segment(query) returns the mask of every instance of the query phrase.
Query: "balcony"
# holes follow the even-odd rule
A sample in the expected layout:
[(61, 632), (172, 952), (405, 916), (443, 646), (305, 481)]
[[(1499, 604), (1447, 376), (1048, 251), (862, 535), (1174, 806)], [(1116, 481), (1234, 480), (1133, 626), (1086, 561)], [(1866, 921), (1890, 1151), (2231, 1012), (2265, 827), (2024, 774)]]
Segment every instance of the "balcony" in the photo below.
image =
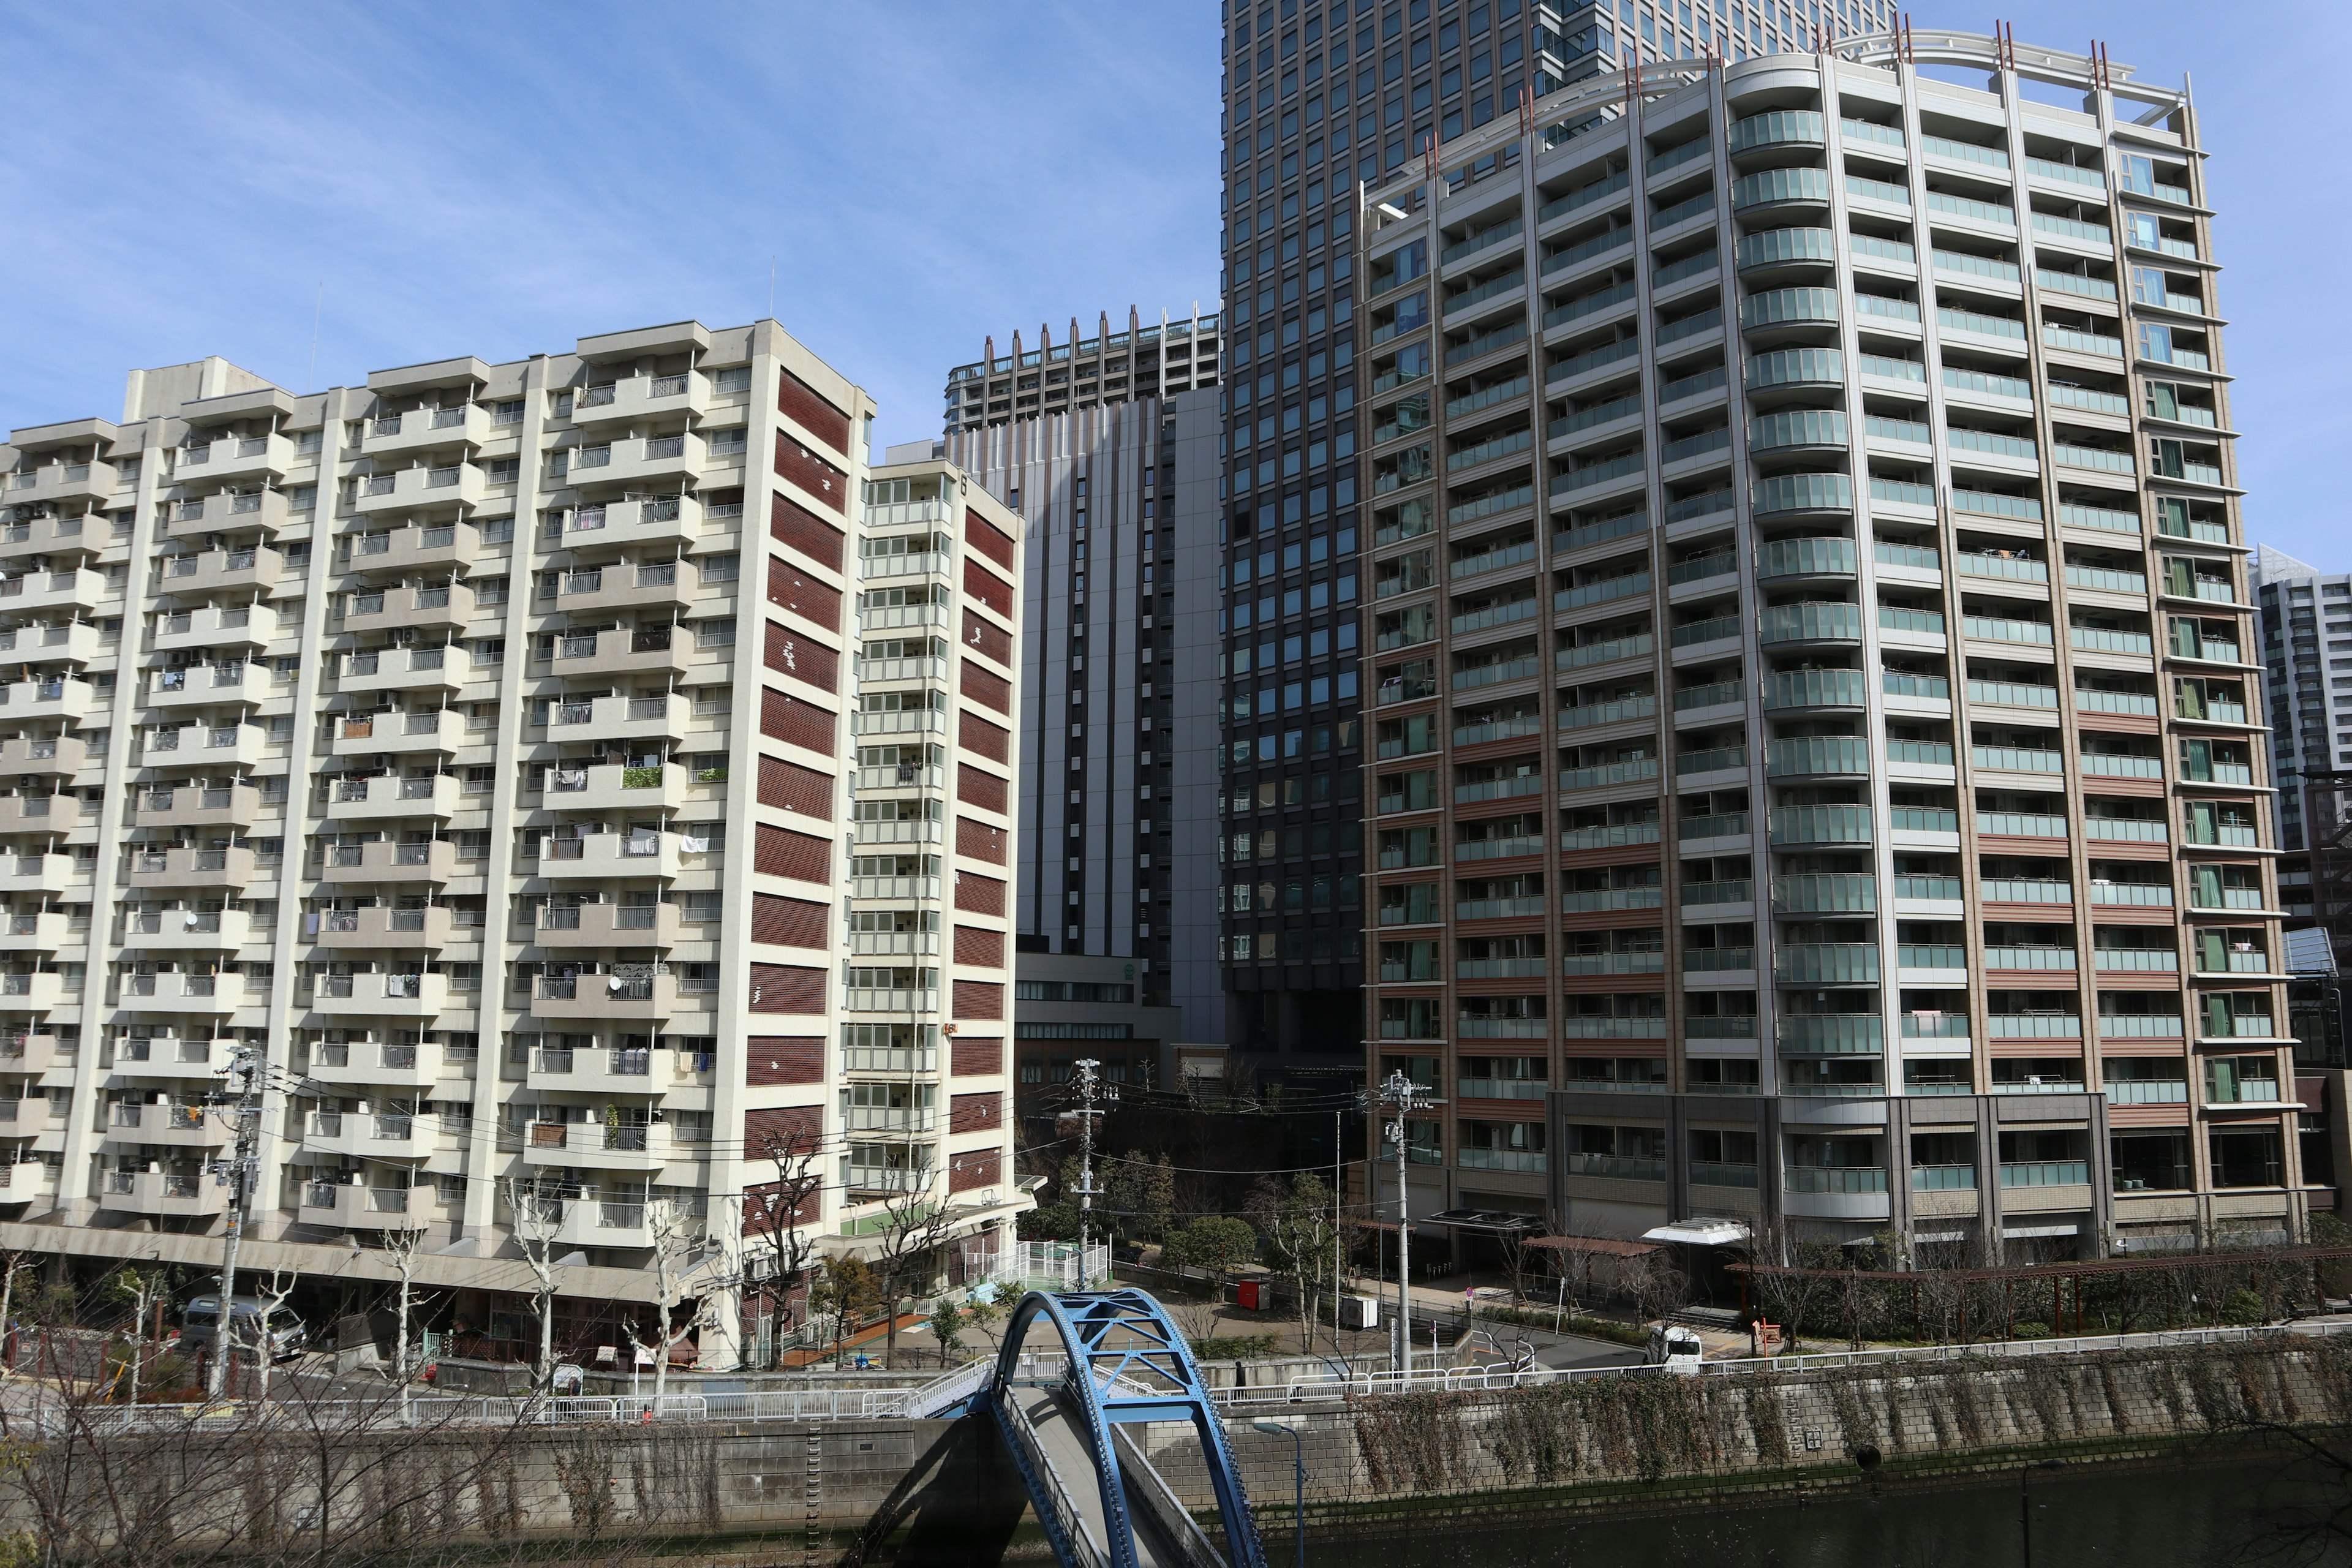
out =
[(574, 395), (572, 417), (575, 423), (586, 429), (610, 425), (641, 425), (654, 419), (701, 414), (708, 399), (709, 378), (686, 372), (668, 375), (629, 375), (610, 383), (584, 387)]
[(106, 646), (97, 626), (83, 623), (52, 626), (28, 626), (20, 629), (0, 632), (0, 654), (37, 662), (58, 661), (86, 666), (97, 658)]
[[(485, 471), (470, 462), (436, 467), (415, 467), (360, 478), (351, 504), (362, 516), (409, 512), (447, 506), (477, 507), (488, 489)], [(366, 569), (376, 570), (381, 563), (370, 562)]]
[(449, 710), (414, 713), (389, 712), (337, 721), (332, 733), (331, 752), (337, 757), (371, 757), (380, 754), (404, 755), (454, 753), (465, 742), (466, 725), (463, 716)]
[(665, 972), (651, 975), (628, 979), (617, 974), (590, 973), (541, 976), (534, 990), (531, 1007), (534, 1016), (548, 1020), (654, 1021), (667, 1018), (677, 1011), (677, 976)]
[(437, 1118), (419, 1126), (408, 1112), (362, 1112), (314, 1111), (307, 1119), (301, 1142), (304, 1152), (365, 1160), (417, 1160), (429, 1156), (436, 1141)]
[(404, 458), (422, 451), (461, 445), (478, 448), (491, 434), (490, 411), (478, 405), (468, 403), (447, 408), (409, 410), (370, 421), (362, 436), (361, 450), (365, 457), (383, 458)]
[(456, 845), (447, 839), (418, 843), (376, 843), (328, 847), (321, 857), (320, 876), (342, 885), (378, 883), (402, 885), (446, 882), (455, 877), (457, 867)]
[(435, 1188), (426, 1184), (414, 1186), (310, 1182), (304, 1184), (300, 1217), (303, 1225), (358, 1231), (399, 1231), (419, 1229), (446, 1220)]
[(71, 612), (82, 617), (93, 616), (106, 592), (106, 582), (102, 574), (89, 569), (71, 569), (60, 571), (32, 573), (0, 580), (0, 612), (14, 616), (39, 616), (51, 612)]
[(476, 605), (472, 588), (463, 583), (427, 586), (407, 586), (355, 592), (344, 596), (341, 613), (341, 631), (362, 634), (395, 627), (452, 636), (463, 630)]
[(308, 1076), (322, 1082), (367, 1088), (418, 1089), (445, 1079), (464, 1078), (463, 1065), (449, 1063), (441, 1046), (435, 1044), (348, 1043), (318, 1045), (312, 1048)]
[(426, 777), (394, 778), (385, 776), (331, 783), (325, 809), (328, 819), (339, 822), (374, 822), (430, 816), (445, 821), (457, 811), (462, 784), (454, 774), (437, 774)]
[(220, 1018), (235, 1011), (245, 999), (245, 982), (243, 976), (183, 973), (123, 975), (116, 1005), (121, 1011), (138, 1016), (195, 1015)]
[(680, 872), (679, 837), (674, 834), (628, 834), (603, 832), (568, 839), (550, 838), (542, 841), (536, 874), (550, 879), (676, 878)]
[(17, 469), (8, 476), (8, 489), (1, 498), (11, 505), (68, 502), (103, 502), (111, 498), (119, 481), (113, 463), (99, 462), (48, 462), (31, 469)]
[(206, 439), (192, 430), (180, 448), (172, 472), (174, 481), (184, 486), (253, 479), (280, 479), (293, 464), (296, 456), (291, 437), (277, 432), (253, 437), (215, 436)]
[(527, 1162), (535, 1164), (641, 1172), (649, 1172), (678, 1153), (668, 1125), (538, 1121), (528, 1124), (523, 1151)]
[(561, 1213), (551, 1242), (558, 1247), (593, 1247), (642, 1248), (655, 1244), (643, 1203), (633, 1199), (605, 1199), (585, 1196), (549, 1203)]
[(105, 1173), (98, 1205), (103, 1209), (153, 1217), (208, 1218), (224, 1215), (228, 1205), (229, 1187), (206, 1174), (112, 1170)]
[(362, 909), (322, 911), (317, 915), (316, 942), (322, 947), (343, 950), (392, 948), (438, 950), (453, 941), (453, 910), (440, 905), (419, 909), (399, 909), (380, 905)]
[[(667, 1064), (651, 1049), (625, 1047), (585, 1049), (542, 1048), (533, 1054), (529, 1068), (529, 1082), (533, 1089), (591, 1093), (615, 1093), (654, 1097), (665, 1093), (674, 1081)], [(666, 1059), (675, 1053), (662, 1052), (657, 1055)], [(657, 1075), (656, 1066), (665, 1068)]]
[(231, 1061), (231, 1044), (226, 1039), (202, 1039), (173, 1036), (147, 1038), (126, 1038), (117, 1043), (112, 1070), (114, 1077), (139, 1081), (182, 1081), (211, 1079), (226, 1072)]
[(268, 742), (266, 731), (258, 725), (243, 723), (222, 725), (188, 722), (147, 730), (143, 733), (139, 766), (149, 768), (252, 768), (261, 761)]
[(662, 739), (682, 742), (692, 715), (692, 704), (688, 699), (675, 694), (651, 697), (605, 697), (584, 700), (561, 700), (550, 703), (546, 723), (549, 741), (627, 741)]
[(247, 661), (194, 665), (179, 668), (150, 672), (143, 700), (147, 706), (167, 710), (200, 709), (224, 703), (250, 704), (261, 700), (272, 684), (268, 671)]
[(0, 742), (0, 774), (25, 774), (50, 781), (70, 779), (88, 764), (87, 742), (77, 736), (18, 736)]
[(126, 881), (133, 889), (241, 891), (253, 882), (255, 872), (254, 851), (248, 847), (235, 847), (220, 848), (178, 848), (161, 851), (134, 851), (131, 857)]
[(0, 1014), (45, 1013), (58, 1005), (63, 996), (63, 975), (53, 971), (0, 974)]
[(138, 911), (124, 916), (121, 938), (122, 945), (143, 952), (218, 952), (237, 949), (253, 937), (249, 911), (181, 910)]
[(242, 783), (213, 787), (187, 785), (144, 789), (138, 796), (131, 817), (138, 826), (149, 828), (231, 827), (241, 830), (248, 828), (258, 819), (262, 805), (259, 789), (253, 784)]
[(553, 674), (573, 679), (585, 680), (604, 677), (656, 675), (676, 678), (686, 675), (693, 648), (684, 630), (665, 625), (652, 627), (617, 628), (593, 634), (553, 636), (551, 651)]
[(177, 595), (205, 595), (226, 592), (264, 593), (278, 582), (283, 571), (283, 553), (274, 549), (263, 547), (234, 550), (211, 550), (167, 557), (163, 562), (159, 591)]
[(651, 487), (675, 494), (683, 488), (682, 482), (701, 474), (704, 438), (682, 432), (665, 435), (615, 438), (572, 448), (567, 480), (573, 487), (632, 486)]
[(685, 611), (692, 603), (697, 577), (690, 566), (676, 563), (580, 568), (564, 573), (543, 585), (534, 608), (577, 615), (642, 609)]
[(10, 561), (34, 555), (47, 555), (95, 548), (96, 541), (81, 517), (48, 516), (0, 527), (0, 561)]
[(0, 833), (65, 833), (83, 823), (82, 803), (78, 795), (25, 793), (0, 796)]
[(677, 765), (629, 766), (619, 764), (602, 764), (585, 767), (550, 766), (547, 773), (541, 805), (548, 810), (603, 813), (616, 811), (676, 811), (682, 806), (688, 786), (687, 769)]
[(30, 854), (13, 857), (0, 856), (0, 894), (38, 894), (61, 895), (73, 886), (77, 864), (72, 857), (61, 854)]
[(212, 1114), (200, 1105), (119, 1101), (109, 1110), (104, 1134), (106, 1142), (129, 1145), (152, 1145), (188, 1149), (222, 1149), (235, 1143), (236, 1132), (226, 1114)]
[(79, 1051), (64, 1044), (58, 1035), (37, 1026), (20, 1027), (0, 1033), (0, 1073), (14, 1075), (39, 1075), (58, 1068), (71, 1072), (79, 1061)]
[(473, 527), (447, 523), (436, 525), (397, 527), (383, 532), (349, 535), (340, 563), (344, 571), (374, 574), (445, 576), (472, 566), (478, 545), (478, 531)]
[[(586, 548), (607, 545), (688, 547), (700, 536), (705, 513), (702, 502), (697, 497), (672, 495), (583, 504), (563, 519), (559, 538), (546, 536), (544, 542), (564, 548)], [(603, 482), (601, 470), (574, 471), (574, 483)]]
[(287, 496), (279, 490), (251, 489), (243, 491), (226, 491), (168, 503), (166, 533), (176, 539), (252, 528), (278, 531), (288, 524), (289, 509)]
[(87, 716), (94, 705), (94, 687), (89, 682), (76, 679), (46, 678), (0, 684), (0, 722), (23, 723), (39, 721), (77, 721)]
[[(56, 952), (69, 941), (68, 917), (60, 910), (39, 912), (0, 916), (0, 954), (48, 954)], [(10, 1070), (5, 1063), (0, 1063), (0, 1071)]]
[(373, 973), (317, 977), (311, 1008), (322, 1015), (431, 1020), (447, 1005), (448, 976), (430, 973)]
[(557, 950), (671, 947), (678, 942), (679, 910), (675, 904), (625, 905), (600, 902), (570, 905), (551, 903), (540, 909), (535, 941), (542, 948)]
[(153, 652), (198, 650), (243, 658), (263, 647), (278, 628), (274, 614), (249, 606), (206, 605), (168, 614), (154, 622)]
[(394, 694), (446, 694), (456, 692), (471, 675), (471, 660), (464, 650), (452, 646), (366, 650), (344, 655), (335, 689), (345, 695)]

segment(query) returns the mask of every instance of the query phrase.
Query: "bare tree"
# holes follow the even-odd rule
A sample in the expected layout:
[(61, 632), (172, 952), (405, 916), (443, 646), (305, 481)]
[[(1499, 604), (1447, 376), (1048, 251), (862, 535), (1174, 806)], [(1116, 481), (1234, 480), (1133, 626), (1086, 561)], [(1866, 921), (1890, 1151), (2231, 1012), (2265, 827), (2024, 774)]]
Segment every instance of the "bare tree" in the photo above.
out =
[[(278, 1311), (300, 1282), (298, 1271), (274, 1268), (266, 1286), (257, 1288), (256, 1294), (259, 1306), (256, 1325), (257, 1341), (256, 1351), (258, 1398), (265, 1405), (268, 1400), (275, 1359), (274, 1333)], [(233, 1318), (224, 1325), (223, 1333), (231, 1334), (230, 1344), (233, 1356)]]
[(414, 1295), (414, 1280), (426, 1230), (404, 1216), (402, 1226), (383, 1231), (380, 1244), (397, 1278), (394, 1381), (399, 1390), (404, 1422), (411, 1413), (411, 1316)]
[(1252, 1195), (1252, 1215), (1265, 1238), (1273, 1264), (1295, 1292), (1298, 1310), (1301, 1351), (1313, 1352), (1313, 1324), (1319, 1314), (1320, 1293), (1337, 1284), (1333, 1279), (1335, 1231), (1329, 1187), (1312, 1173), (1297, 1173), (1286, 1186), (1264, 1177)]
[(168, 1272), (160, 1266), (144, 1268), (128, 1264), (105, 1281), (118, 1300), (127, 1300), (131, 1307), (131, 1328), (125, 1364), (129, 1404), (138, 1405), (146, 1362), (147, 1321), (150, 1308), (169, 1294)]
[(533, 1301), (540, 1330), (540, 1347), (535, 1371), (536, 1384), (543, 1390), (550, 1386), (553, 1373), (553, 1305), (555, 1288), (554, 1240), (561, 1228), (562, 1202), (541, 1193), (538, 1182), (509, 1175), (505, 1180), (514, 1234), (534, 1278)]
[(634, 1351), (651, 1351), (655, 1358), (654, 1407), (658, 1411), (664, 1395), (672, 1351), (697, 1331), (714, 1325), (707, 1293), (695, 1299), (695, 1310), (679, 1322), (677, 1308), (688, 1300), (693, 1279), (700, 1266), (709, 1261), (715, 1247), (703, 1215), (668, 1197), (649, 1202), (646, 1216), (652, 1243), (652, 1265), (656, 1279), (656, 1326), (650, 1340), (641, 1336), (634, 1317), (626, 1322), (626, 1332)]
[(935, 1255), (951, 1230), (955, 1214), (942, 1197), (933, 1194), (944, 1178), (941, 1171), (927, 1170), (920, 1187), (911, 1186), (885, 1194), (877, 1235), (876, 1271), (886, 1315), (886, 1368), (894, 1367), (899, 1302), (908, 1297), (927, 1294), (936, 1268)]
[[(805, 1284), (815, 1244), (802, 1225), (814, 1215), (824, 1182), (819, 1137), (813, 1131), (798, 1130), (783, 1134), (770, 1132), (763, 1137), (760, 1152), (774, 1167), (775, 1181), (751, 1187), (744, 1194), (741, 1229), (748, 1272), (751, 1257), (759, 1258), (760, 1297), (773, 1302), (780, 1323), (788, 1318), (793, 1293)], [(764, 1242), (754, 1254), (751, 1237), (757, 1236)]]

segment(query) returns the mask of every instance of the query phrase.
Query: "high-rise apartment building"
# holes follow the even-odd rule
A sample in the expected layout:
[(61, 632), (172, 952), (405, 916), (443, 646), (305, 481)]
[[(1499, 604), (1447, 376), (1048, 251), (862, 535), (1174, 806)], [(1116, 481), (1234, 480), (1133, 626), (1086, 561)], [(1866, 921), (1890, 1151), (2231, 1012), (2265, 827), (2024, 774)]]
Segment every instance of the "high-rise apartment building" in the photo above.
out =
[(1433, 145), (1515, 122), (1528, 100), (1636, 59), (1747, 55), (1827, 27), (1853, 31), (1892, 16), (1885, 0), (1800, 4), (1557, 5), (1539, 0), (1272, 1), (1224, 5), (1223, 149), (1226, 329), (1223, 700), (1227, 911), (1223, 928), (1234, 1045), (1273, 1059), (1353, 1062), (1359, 1053), (1361, 702), (1356, 688), (1354, 583), (1360, 570), (1358, 289), (1353, 271), (1357, 184), (1387, 181)]
[(1361, 207), (1357, 369), (1369, 417), (1365, 515), (1372, 1069), (1406, 1071), (1447, 1102), (1411, 1129), (1418, 1209), (1547, 1210), (1569, 1232), (1619, 1236), (1698, 1215), (1762, 1216), (1853, 1238), (1894, 1226), (1916, 1242), (2075, 1256), (2301, 1226), (2305, 1201), (2272, 850), (2274, 844), (2202, 155), (2189, 97), (2095, 58), (1969, 35), (1920, 33), (1703, 67), (1668, 62), (1570, 86), (1373, 183)]
[(2266, 545), (2256, 550), (2250, 563), (2266, 677), (2273, 779), (2280, 791), (2280, 898), (2290, 917), (2316, 918), (2302, 786), (2305, 775), (2352, 771), (2352, 574), (2327, 574)]
[[(950, 372), (946, 457), (1025, 522), (1020, 860), (1014, 908), (1019, 999), (1099, 1004), (1100, 1015), (1084, 1022), (1058, 1005), (1032, 1011), (1023, 1059), (1043, 1083), (1093, 1050), (1112, 1082), (1132, 1070), (1170, 1081), (1175, 1039), (1223, 1040), (1223, 976), (1213, 956), (1220, 877), (1209, 835), (1193, 830), (1216, 819), (1215, 680), (1218, 317), (1143, 325), (1131, 309), (1128, 331), (1068, 342), (1023, 349)], [(1117, 1041), (1156, 1041), (1147, 1065)], [(1175, 1007), (1182, 1022), (1172, 1037), (1164, 1017), (1135, 1009)]]
[[(91, 1258), (214, 1263), (231, 1194), (219, 1172), (236, 1137), (219, 1079), (239, 1045), (266, 1058), (246, 1265), (348, 1280), (382, 1277), (353, 1244), (405, 1228), (426, 1233), (426, 1271), (476, 1328), (517, 1323), (518, 1235), (553, 1241), (567, 1323), (651, 1297), (645, 1262), (665, 1213), (739, 1234), (744, 1191), (777, 1180), (773, 1150), (814, 1157), (825, 1181), (801, 1217), (821, 1252), (871, 1247), (893, 1204), (949, 1205), (961, 1265), (975, 1268), (1028, 1197), (1013, 1181), (1006, 1102), (1021, 523), (945, 462), (868, 466), (868, 396), (767, 321), (725, 331), (688, 322), (580, 339), (572, 351), (495, 365), (463, 355), (299, 396), (217, 361), (132, 374), (122, 421), (86, 418), (15, 432), (6, 449), (0, 634), (18, 661), (0, 719), (7, 919), (0, 1100), (16, 1155), (5, 1174), (8, 1244)], [(732, 1321), (704, 1359), (733, 1362)]]

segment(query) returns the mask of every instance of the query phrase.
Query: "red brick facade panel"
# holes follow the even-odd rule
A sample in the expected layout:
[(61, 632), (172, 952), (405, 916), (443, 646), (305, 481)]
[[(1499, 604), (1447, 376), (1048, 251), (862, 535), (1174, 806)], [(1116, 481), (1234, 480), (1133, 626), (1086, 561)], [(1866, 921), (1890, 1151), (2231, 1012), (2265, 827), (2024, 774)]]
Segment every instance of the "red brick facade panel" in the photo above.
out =
[(845, 552), (845, 532), (781, 493), (772, 496), (771, 533), (775, 540), (814, 563), (837, 573), (842, 570)]
[(751, 937), (753, 942), (772, 945), (821, 949), (826, 946), (827, 903), (763, 893), (753, 894)]
[(764, 661), (769, 668), (831, 693), (838, 688), (838, 656), (835, 649), (798, 634), (778, 622), (766, 622)]
[(951, 1156), (950, 1192), (961, 1192), (991, 1186), (999, 1184), (1002, 1165), (1001, 1152), (969, 1152)]
[(827, 755), (834, 754), (836, 715), (832, 711), (773, 689), (761, 689), (761, 731), (769, 738)]
[(1003, 984), (958, 979), (952, 984), (952, 1015), (956, 1019), (997, 1020), (1003, 1017)]
[(1001, 865), (1005, 863), (1005, 830), (989, 826), (969, 817), (959, 816), (957, 826), (957, 852), (962, 856)]
[(952, 1041), (950, 1069), (952, 1076), (993, 1076), (1003, 1071), (1003, 1041), (999, 1037), (959, 1037)]
[[(818, 1083), (823, 1078), (824, 1041), (820, 1037), (753, 1037), (747, 1040), (746, 1084), (754, 1086)], [(757, 1156), (757, 1148), (747, 1150), (747, 1157)]]
[(829, 969), (753, 963), (750, 966), (749, 1008), (758, 1013), (806, 1015), (824, 1012)]
[(959, 763), (957, 777), (957, 798), (984, 809), (1003, 813), (1007, 810), (1008, 786), (1005, 779), (967, 763)]
[(777, 411), (845, 458), (850, 453), (851, 417), (788, 371), (782, 372)]
[(953, 960), (956, 963), (974, 966), (1002, 968), (1003, 964), (1003, 932), (959, 924), (954, 930)]
[(1009, 668), (1013, 663), (1012, 638), (1009, 633), (993, 622), (977, 615), (968, 607), (963, 611), (961, 640), (965, 647)]
[(819, 453), (785, 432), (778, 432), (775, 454), (775, 473), (836, 510), (846, 514), (846, 473)]
[(959, 742), (961, 746), (990, 760), (1002, 763), (1008, 761), (1010, 731), (966, 710), (959, 716)]
[(1001, 916), (1005, 912), (1005, 882), (967, 870), (956, 872), (955, 907), (962, 911)]
[(966, 560), (964, 569), (964, 591), (1003, 617), (1010, 619), (1013, 614), (1012, 593), (1011, 587), (976, 561)]
[(963, 695), (1009, 715), (1011, 704), (1011, 682), (967, 658), (961, 661), (960, 689)]
[(768, 596), (770, 603), (827, 630), (837, 631), (840, 626), (842, 596), (839, 591), (805, 575), (784, 558), (770, 558), (768, 579)]
[(1014, 571), (1014, 542), (1011, 537), (984, 518), (976, 510), (967, 508), (965, 521), (966, 539), (972, 546), (1008, 573)]
[(964, 1093), (952, 1095), (949, 1130), (950, 1133), (971, 1133), (1000, 1128), (1003, 1123), (1003, 1096), (1001, 1091), (992, 1092)]
[(830, 838), (800, 833), (765, 824), (755, 824), (753, 869), (759, 873), (824, 884), (830, 880)]
[(759, 758), (758, 801), (762, 805), (828, 821), (833, 817), (834, 780), (829, 774), (793, 763), (762, 755)]

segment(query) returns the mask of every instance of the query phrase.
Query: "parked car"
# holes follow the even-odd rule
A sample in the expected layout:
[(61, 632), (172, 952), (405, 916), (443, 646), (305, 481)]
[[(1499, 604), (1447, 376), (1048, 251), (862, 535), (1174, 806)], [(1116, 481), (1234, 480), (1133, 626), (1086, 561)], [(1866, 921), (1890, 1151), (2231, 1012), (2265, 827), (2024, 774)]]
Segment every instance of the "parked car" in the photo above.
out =
[(1696, 1373), (1704, 1359), (1704, 1344), (1696, 1331), (1686, 1326), (1662, 1324), (1652, 1330), (1644, 1353), (1644, 1363), (1664, 1366), (1670, 1372)]
[[(206, 1348), (215, 1337), (220, 1320), (219, 1298), (203, 1295), (191, 1300), (183, 1313), (179, 1344), (183, 1352), (194, 1352)], [(289, 1309), (281, 1305), (270, 1315), (266, 1332), (267, 1348), (273, 1362), (284, 1362), (299, 1354), (310, 1346), (309, 1328)], [(266, 1304), (257, 1298), (234, 1297), (231, 1306), (232, 1331), (237, 1348), (250, 1352), (265, 1342), (262, 1316)]]

